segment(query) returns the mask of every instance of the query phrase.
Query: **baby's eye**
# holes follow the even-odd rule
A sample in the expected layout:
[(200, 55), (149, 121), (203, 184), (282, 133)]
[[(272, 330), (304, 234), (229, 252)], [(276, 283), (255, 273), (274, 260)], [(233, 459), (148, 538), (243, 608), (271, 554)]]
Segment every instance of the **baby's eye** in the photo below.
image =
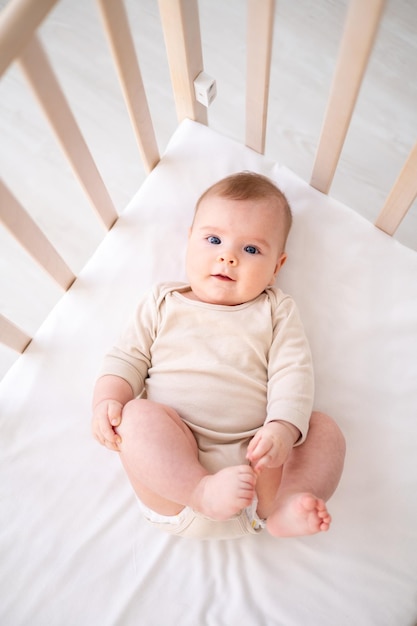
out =
[(259, 251), (255, 246), (249, 245), (245, 247), (244, 250), (250, 254), (258, 254), (259, 252)]
[(221, 242), (220, 238), (216, 236), (209, 236), (207, 239), (208, 242), (215, 245), (219, 245)]

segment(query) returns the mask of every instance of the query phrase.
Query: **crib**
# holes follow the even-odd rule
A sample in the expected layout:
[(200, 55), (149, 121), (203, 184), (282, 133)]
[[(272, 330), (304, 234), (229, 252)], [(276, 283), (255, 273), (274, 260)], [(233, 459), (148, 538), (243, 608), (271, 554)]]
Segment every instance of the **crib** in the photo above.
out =
[[(311, 102), (311, 118), (320, 119), (315, 150), (293, 150), (287, 163), (274, 157), (288, 138), (268, 105), (270, 82), (291, 75), (291, 56), (278, 68), (276, 49), (287, 25), (273, 0), (235, 0), (231, 3), (175, 0), (73, 2), (71, 11), (78, 14), (80, 33), (67, 29), (59, 11), (65, 0), (9, 0), (0, 13), (0, 45), (2, 133), (13, 134), (22, 158), (2, 151), (2, 169), (9, 179), (0, 185), (4, 285), (0, 329), (4, 362), (8, 367), (0, 383), (1, 449), (1, 496), (0, 623), (5, 626), (144, 625), (224, 626), (245, 625), (412, 626), (417, 624), (417, 262), (416, 244), (417, 147), (412, 136), (401, 142), (407, 158), (385, 183), (387, 192), (372, 223), (337, 197), (339, 168), (349, 132), (363, 133), (363, 152), (385, 171), (382, 161), (396, 141), (395, 129), (384, 153), (378, 154), (366, 121), (355, 128), (355, 111), (360, 91), (366, 95), (367, 73), (388, 7), (382, 0), (352, 0), (348, 3), (300, 3), (308, 12), (335, 12), (343, 25), (333, 59), (322, 58), (332, 83), (316, 78), (305, 86), (283, 81), (282, 107), (296, 107), (296, 100), (321, 89), (319, 100)], [(279, 276), (279, 286), (297, 300), (315, 362), (316, 408), (333, 416), (347, 437), (347, 460), (340, 486), (328, 504), (334, 521), (329, 533), (296, 539), (274, 539), (266, 533), (228, 541), (181, 539), (157, 532), (144, 521), (116, 454), (99, 447), (90, 435), (91, 394), (102, 355), (115, 340), (141, 294), (157, 281), (184, 280), (184, 250), (195, 203), (202, 191), (221, 177), (246, 169), (269, 176), (287, 194), (295, 219), (288, 243), (288, 261)], [(212, 43), (235, 41), (227, 14), (232, 5), (247, 13), (247, 37), (225, 55), (224, 65), (232, 72), (222, 90), (203, 61), (204, 36)], [(38, 120), (24, 118), (28, 96), (22, 77), (31, 88), (53, 132), (39, 119), (38, 146), (26, 147), (25, 134)], [(123, 111), (126, 152), (120, 154), (110, 115), (106, 132), (95, 132), (94, 116)], [(146, 79), (158, 62), (173, 86), (147, 94)], [(46, 220), (61, 221), (71, 240), (59, 250)], [(198, 11), (218, 11), (218, 32), (204, 34)], [(84, 55), (82, 20), (94, 20), (92, 54)], [(75, 45), (81, 48), (70, 75), (59, 78), (60, 58), (70, 58)], [(236, 109), (235, 125), (226, 126), (220, 114), (211, 113), (223, 97), (224, 107)], [(128, 171), (134, 184), (129, 200), (121, 189), (117, 168)], [(141, 50), (140, 28), (156, 29), (152, 49)], [(365, 174), (362, 189), (365, 203), (379, 200)], [(88, 87), (80, 100), (69, 94), (79, 75)], [(20, 264), (11, 237), (25, 250), (20, 279), (11, 264)], [(67, 160), (49, 157), (54, 134)], [(120, 82), (120, 97), (114, 110), (111, 83)], [(48, 50), (43, 41), (54, 28), (59, 34)], [(79, 210), (87, 214), (84, 233), (78, 227)], [(25, 323), (27, 310), (35, 321), (30, 331)], [(395, 238), (402, 227), (407, 245)], [(388, 122), (380, 110), (373, 122)], [(341, 176), (350, 175), (345, 161)], [(292, 162), (299, 151), (302, 164)]]

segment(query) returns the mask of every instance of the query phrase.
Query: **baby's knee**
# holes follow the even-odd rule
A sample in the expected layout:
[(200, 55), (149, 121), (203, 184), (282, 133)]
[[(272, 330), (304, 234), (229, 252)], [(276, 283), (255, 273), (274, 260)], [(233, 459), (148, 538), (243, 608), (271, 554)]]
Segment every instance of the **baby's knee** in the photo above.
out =
[(149, 419), (151, 413), (150, 408), (148, 405), (148, 401), (143, 399), (133, 399), (124, 405), (122, 412), (122, 418), (121, 423), (117, 429), (117, 431), (122, 437), (126, 437), (126, 435), (132, 435), (137, 429), (142, 429), (144, 425), (143, 422)]
[(127, 428), (135, 430), (148, 430), (154, 427), (156, 418), (159, 422), (164, 419), (172, 420), (182, 424), (182, 421), (178, 414), (170, 407), (152, 401), (147, 399), (141, 399), (137, 398), (130, 401), (124, 406), (122, 414), (122, 424)]
[(145, 415), (149, 413), (151, 407), (150, 407), (153, 403), (145, 399), (135, 398), (126, 403), (123, 409), (123, 416), (128, 418), (137, 416), (138, 415)]
[(147, 399), (136, 398), (126, 403), (123, 409), (123, 419), (132, 419), (136, 420), (141, 419), (146, 419), (153, 416), (158, 409), (159, 405)]
[(345, 438), (340, 428), (334, 419), (325, 413), (317, 412), (313, 412), (310, 421), (310, 428), (320, 429), (323, 436), (330, 437), (334, 440), (334, 442), (338, 449), (344, 452), (346, 448)]

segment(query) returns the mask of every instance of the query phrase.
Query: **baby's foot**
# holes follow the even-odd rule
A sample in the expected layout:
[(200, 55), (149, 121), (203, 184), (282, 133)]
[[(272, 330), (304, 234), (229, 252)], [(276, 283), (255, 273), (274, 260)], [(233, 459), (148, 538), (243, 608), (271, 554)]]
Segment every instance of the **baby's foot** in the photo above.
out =
[(331, 517), (327, 510), (324, 501), (308, 493), (299, 493), (290, 495), (281, 499), (279, 503), (267, 520), (267, 528), (271, 535), (285, 537), (309, 535), (328, 530), (331, 522)]
[(212, 475), (205, 476), (200, 482), (195, 492), (192, 504), (192, 508), (206, 516), (219, 521), (227, 520), (252, 503), (255, 493), (256, 476), (252, 468), (247, 465), (241, 465), (225, 468)]

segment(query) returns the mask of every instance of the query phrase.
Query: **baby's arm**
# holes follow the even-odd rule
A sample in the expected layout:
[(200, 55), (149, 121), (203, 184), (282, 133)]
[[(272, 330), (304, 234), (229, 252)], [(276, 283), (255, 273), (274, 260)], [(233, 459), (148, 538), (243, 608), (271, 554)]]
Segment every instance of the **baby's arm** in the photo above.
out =
[(112, 450), (119, 451), (120, 437), (115, 431), (114, 428), (120, 425), (122, 417), (122, 410), (126, 403), (133, 399), (133, 392), (131, 386), (123, 379), (117, 376), (111, 375), (105, 375), (98, 379), (95, 386), (93, 398), (93, 408), (92, 429), (94, 437), (103, 445)]
[(257, 473), (261, 471), (265, 468), (276, 468), (282, 466), (287, 459), (295, 443), (299, 439), (300, 431), (291, 423), (279, 420), (277, 421), (269, 421), (258, 431), (249, 444), (247, 454), (247, 458), (250, 462), (253, 468)]

